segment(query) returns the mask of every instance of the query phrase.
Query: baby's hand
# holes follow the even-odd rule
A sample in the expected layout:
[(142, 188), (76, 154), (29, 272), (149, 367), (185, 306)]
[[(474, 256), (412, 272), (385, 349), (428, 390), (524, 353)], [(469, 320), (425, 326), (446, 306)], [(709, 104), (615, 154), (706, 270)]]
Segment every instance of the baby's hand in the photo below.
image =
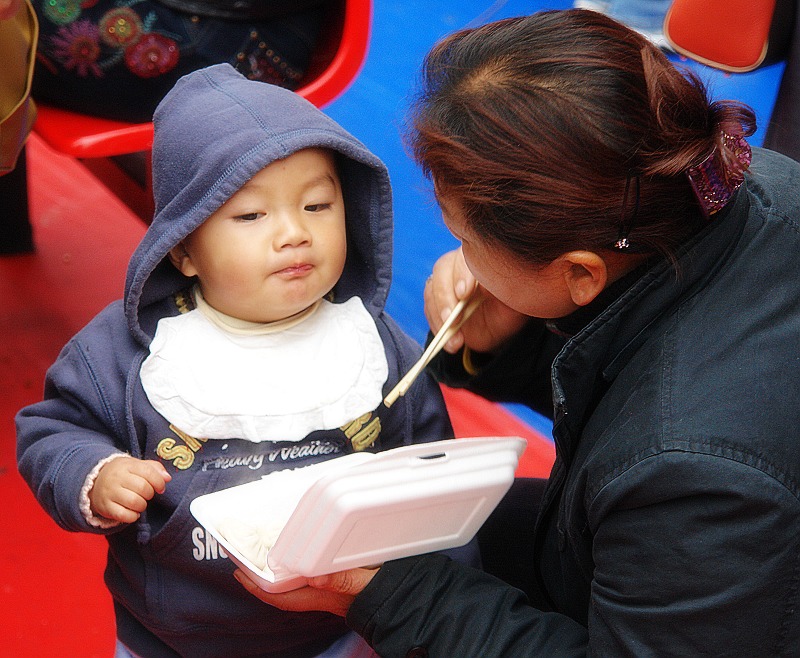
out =
[(134, 523), (145, 509), (149, 500), (157, 493), (163, 493), (171, 477), (162, 464), (152, 460), (142, 460), (130, 457), (120, 457), (105, 464), (100, 470), (89, 495), (92, 512), (97, 515), (124, 523)]

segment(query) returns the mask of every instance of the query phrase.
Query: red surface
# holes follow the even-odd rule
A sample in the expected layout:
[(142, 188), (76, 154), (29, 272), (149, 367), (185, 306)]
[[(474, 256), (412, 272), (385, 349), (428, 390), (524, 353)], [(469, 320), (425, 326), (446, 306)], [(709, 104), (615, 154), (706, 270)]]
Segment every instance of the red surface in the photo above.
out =
[(345, 12), (341, 37), (335, 45), (335, 52), (325, 68), (296, 92), (301, 95), (318, 107), (322, 107), (341, 95), (350, 85), (360, 71), (365, 61), (370, 41), (373, 4), (372, 0), (345, 0)]
[(768, 39), (776, 0), (763, 0), (756, 2), (748, 0), (675, 0), (671, 5), (664, 24), (665, 36), (677, 52), (704, 64), (732, 72), (744, 72), (752, 70), (762, 63), (767, 52)]
[(520, 459), (517, 473), (517, 477), (549, 477), (556, 451), (553, 442), (501, 407), (467, 391), (442, 387), (455, 433), (457, 438), (518, 436), (527, 440), (528, 446)]
[(62, 153), (79, 158), (98, 158), (149, 150), (153, 140), (153, 126), (152, 122), (142, 123), (130, 123), (95, 117), (37, 103), (38, 114), (34, 129), (36, 133), (52, 147)]
[(34, 255), (0, 257), (0, 468), (0, 497), (4, 530), (0, 539), (0, 655), (18, 658), (54, 656), (65, 658), (109, 658), (113, 653), (115, 633), (111, 601), (102, 581), (106, 542), (99, 536), (64, 532), (41, 509), (16, 470), (13, 416), (20, 407), (41, 399), (44, 374), (68, 338), (109, 302), (122, 295), (126, 262), (146, 228), (138, 218), (73, 159), (55, 154), (34, 135), (29, 142), (28, 153), (32, 214), (37, 251)]

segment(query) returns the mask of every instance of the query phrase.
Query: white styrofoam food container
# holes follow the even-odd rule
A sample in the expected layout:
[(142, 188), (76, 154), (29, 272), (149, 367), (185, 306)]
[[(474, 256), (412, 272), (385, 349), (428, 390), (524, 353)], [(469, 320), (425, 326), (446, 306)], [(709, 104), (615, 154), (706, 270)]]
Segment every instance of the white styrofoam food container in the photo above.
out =
[[(379, 453), (355, 453), (291, 471), (279, 471), (256, 481), (195, 498), (189, 509), (237, 565), (249, 573), (262, 589), (271, 592), (283, 592), (303, 586), (309, 577), (356, 567), (378, 565), (388, 560), (460, 546), (470, 541), (511, 485), (519, 459), (527, 444), (518, 436), (456, 439), (406, 446)], [(261, 519), (272, 515), (287, 519), (267, 555), (267, 565), (261, 570), (223, 537), (218, 528), (232, 515)]]

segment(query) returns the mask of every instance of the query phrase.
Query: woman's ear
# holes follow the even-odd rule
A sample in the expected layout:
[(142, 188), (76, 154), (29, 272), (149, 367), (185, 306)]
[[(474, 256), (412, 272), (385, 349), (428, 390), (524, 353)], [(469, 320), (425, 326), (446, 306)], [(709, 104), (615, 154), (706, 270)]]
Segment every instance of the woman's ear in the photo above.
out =
[(195, 276), (197, 272), (187, 251), (183, 242), (180, 242), (168, 252), (168, 256), (171, 263), (183, 274), (187, 277)]
[(578, 306), (585, 306), (595, 299), (600, 292), (605, 288), (609, 278), (608, 266), (603, 258), (595, 252), (583, 250), (577, 250), (561, 255), (564, 263), (563, 275), (573, 302)]

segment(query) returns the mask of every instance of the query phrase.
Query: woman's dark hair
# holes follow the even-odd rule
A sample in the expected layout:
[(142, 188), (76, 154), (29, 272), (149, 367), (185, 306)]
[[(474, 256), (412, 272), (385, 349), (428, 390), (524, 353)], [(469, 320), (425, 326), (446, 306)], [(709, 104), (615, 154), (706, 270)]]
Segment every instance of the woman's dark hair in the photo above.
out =
[[(455, 33), (434, 47), (424, 62), (422, 91), (413, 107), (412, 124), (408, 137), (413, 155), (442, 198), (453, 200), (474, 233), (534, 264), (545, 264), (569, 250), (611, 248), (620, 235), (621, 225), (633, 210), (631, 177), (638, 177), (639, 205), (629, 239), (634, 250), (669, 254), (707, 222), (684, 171), (704, 160), (722, 139), (722, 132), (750, 135), (756, 127), (753, 111), (738, 102), (724, 101), (710, 103), (704, 86), (696, 76), (678, 71), (656, 47), (637, 33), (599, 13), (584, 10), (544, 11), (525, 17), (508, 19)], [(626, 183), (630, 190), (624, 211)]]

